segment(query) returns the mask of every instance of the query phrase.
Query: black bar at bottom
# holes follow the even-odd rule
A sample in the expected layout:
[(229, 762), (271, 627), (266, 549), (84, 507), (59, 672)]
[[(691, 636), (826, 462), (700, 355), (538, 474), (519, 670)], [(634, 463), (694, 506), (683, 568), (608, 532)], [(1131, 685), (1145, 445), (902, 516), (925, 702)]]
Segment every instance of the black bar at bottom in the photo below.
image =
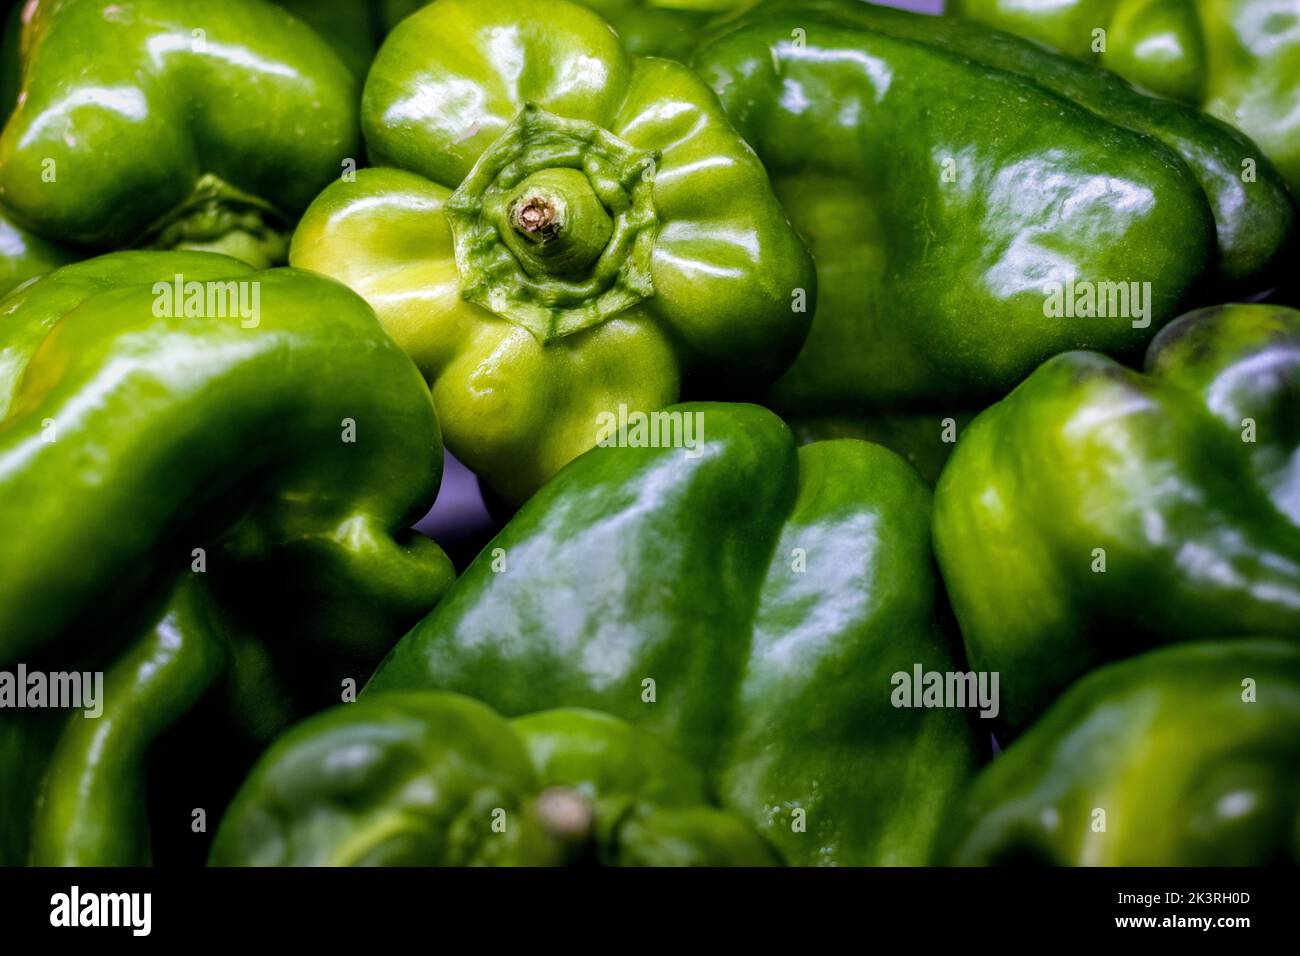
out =
[(78, 944), (130, 945), (149, 939), (173, 942), (317, 945), (331, 948), (408, 935), (432, 949), (470, 950), (475, 939), (492, 946), (515, 934), (545, 945), (601, 927), (611, 949), (642, 940), (677, 949), (683, 939), (673, 929), (737, 938), (782, 930), (815, 934), (801, 948), (828, 949), (841, 932), (861, 944), (895, 938), (1061, 942), (1083, 936), (1162, 940), (1197, 936), (1227, 943), (1252, 933), (1285, 931), (1297, 921), (1297, 871), (1280, 869), (1114, 870), (726, 870), (698, 871), (570, 870), (44, 870), (0, 870), (0, 932), (9, 946), (33, 936), (51, 940), (76, 934)]

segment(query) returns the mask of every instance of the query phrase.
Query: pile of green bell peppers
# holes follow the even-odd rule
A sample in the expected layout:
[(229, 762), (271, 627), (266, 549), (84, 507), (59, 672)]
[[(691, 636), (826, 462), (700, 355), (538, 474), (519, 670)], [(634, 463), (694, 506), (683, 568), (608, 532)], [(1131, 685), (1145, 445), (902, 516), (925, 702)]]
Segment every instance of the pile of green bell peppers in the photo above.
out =
[[(1300, 312), (1261, 298), (1295, 277), (1295, 4), (1114, 1), (1100, 4), (960, 1), (935, 18), (852, 0), (276, 0), (33, 0), (7, 17), (0, 58), (0, 662), (0, 865), (469, 866), (1255, 865), (1300, 862)], [(476, 474), (497, 519), (479, 555), (461, 569), (414, 524), (431, 509), (442, 481), (444, 446)], [(71, 675), (84, 692), (78, 704), (42, 694)]]
[(1193, 105), (1247, 133), (1269, 156), (1293, 192), (1300, 192), (1300, 118), (1294, 107), (1300, 92), (1300, 3), (1295, 0), (949, 0), (948, 12), (1031, 38), (1074, 58), (1094, 62), (1154, 94)]

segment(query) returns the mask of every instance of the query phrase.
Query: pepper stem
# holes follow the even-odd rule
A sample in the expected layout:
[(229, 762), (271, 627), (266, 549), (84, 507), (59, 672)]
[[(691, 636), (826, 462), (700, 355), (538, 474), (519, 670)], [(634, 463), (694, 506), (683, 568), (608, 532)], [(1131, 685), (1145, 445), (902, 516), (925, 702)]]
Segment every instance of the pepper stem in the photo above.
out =
[(555, 204), (544, 196), (532, 196), (512, 209), (512, 222), (516, 229), (532, 242), (543, 242), (555, 234), (560, 213)]
[(535, 173), (524, 180), (506, 205), (506, 223), (502, 233), (508, 246), (527, 272), (537, 278), (548, 277), (579, 278), (589, 271), (608, 244), (613, 232), (613, 222), (583, 172), (568, 168), (549, 168)]
[(189, 199), (146, 231), (138, 245), (149, 249), (204, 251), (227, 254), (261, 270), (286, 263), (292, 225), (287, 218), (269, 204), (226, 183), (212, 174), (206, 174), (198, 181)]
[(445, 204), (445, 215), (453, 235), (461, 298), (527, 330), (541, 344), (591, 328), (655, 295), (652, 262), (660, 222), (654, 198), (658, 153), (639, 150), (590, 121), (562, 118), (529, 103), (484, 153)]

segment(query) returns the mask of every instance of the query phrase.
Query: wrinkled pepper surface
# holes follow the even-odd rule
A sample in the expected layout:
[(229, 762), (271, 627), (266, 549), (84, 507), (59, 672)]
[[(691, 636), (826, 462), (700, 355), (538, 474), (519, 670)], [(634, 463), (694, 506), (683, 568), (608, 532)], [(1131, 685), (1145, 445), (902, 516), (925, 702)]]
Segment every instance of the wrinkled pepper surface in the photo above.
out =
[(540, 865), (577, 864), (671, 866), (765, 866), (777, 862), (774, 853), (747, 823), (712, 806), (703, 774), (652, 735), (608, 715), (582, 710), (554, 710), (508, 721), (470, 697), (433, 692), (372, 694), (299, 724), (271, 747), (242, 787), (222, 823), (210, 861), (215, 865)]
[(1093, 352), (1068, 352), (1045, 363), (1005, 399), (983, 413), (964, 430), (936, 488), (933, 543), (973, 667), (1002, 673), (1003, 712), (1012, 726), (1023, 726), (1074, 678), (1109, 659), (1131, 654), (1159, 641), (1300, 634), (1300, 312), (1275, 306), (1241, 305), (1197, 310), (1167, 327), (1152, 344), (1142, 373)]
[[(258, 672), (256, 656), (229, 640), (237, 605), (260, 593), (245, 586), (245, 574), (269, 579), (286, 619), (301, 616), (297, 632), (251, 636), (281, 643), (300, 682), (320, 681), (309, 697), (337, 700), (340, 676), (366, 676), (330, 668), (376, 661), (393, 640), (432, 606), (455, 574), (434, 542), (404, 530), (432, 503), (442, 471), (437, 422), (423, 379), (359, 297), (335, 282), (287, 269), (258, 272), (228, 257), (202, 253), (127, 252), (64, 267), (11, 294), (0, 307), (0, 581), (0, 667), (105, 672), (104, 714), (6, 710), (0, 740), (6, 862), (117, 864), (149, 861), (143, 778), (149, 748), (237, 663), (241, 671), (224, 689), (236, 703)], [(241, 703), (264, 708), (254, 690)]]
[(724, 810), (747, 820), (792, 864), (914, 864), (926, 859), (932, 837), (980, 756), (968, 710), (894, 708), (891, 698), (895, 674), (958, 669), (942, 619), (929, 539), (930, 492), (911, 466), (880, 446), (851, 439), (797, 447), (785, 423), (758, 406), (701, 403), (669, 409), (688, 441), (684, 447), (646, 447), (634, 427), (622, 434), (619, 447), (598, 447), (579, 458), (536, 494), (472, 564), (432, 613), (397, 644), (363, 693), (436, 689), (468, 694), (509, 717), (571, 707), (602, 711), (650, 731), (701, 769)]
[(20, 46), (22, 97), (0, 136), (0, 205), (15, 223), (57, 243), (98, 251), (133, 247), (221, 251), (258, 266), (284, 262), (292, 223), (318, 192), (359, 156), (358, 81), (323, 38), (280, 7), (251, 0), (41, 0), (26, 6)]
[(1092, 61), (1157, 94), (1192, 104), (1240, 129), (1256, 140), (1280, 171), (1294, 195), (1300, 196), (1300, 115), (1295, 108), (1300, 95), (1300, 0), (949, 0), (948, 11), (1023, 35), (1081, 60)]
[(675, 62), (630, 56), (603, 19), (568, 2), (438, 0), (401, 22), (384, 43), (366, 82), (361, 118), (374, 168), (332, 185), (313, 203), (293, 237), (291, 263), (339, 278), (364, 296), (430, 382), (448, 447), (500, 495), (518, 502), (602, 436), (602, 416), (661, 408), (677, 400), (684, 384), (715, 396), (761, 386), (778, 375), (798, 350), (811, 318), (816, 281), (810, 257), (780, 208), (761, 163), (727, 121), (714, 96), (690, 70)]
[(1070, 348), (1090, 348), (1118, 355), (1137, 355), (1157, 329), (1193, 303), (1235, 288), (1263, 289), (1293, 246), (1295, 212), (1284, 184), (1253, 141), (1188, 107), (1142, 95), (1117, 78), (973, 22), (917, 15), (849, 0), (814, 0), (804, 3), (770, 2), (746, 14), (698, 51), (693, 62), (720, 97), (729, 115), (762, 158), (787, 209), (813, 250), (818, 270), (820, 304), (809, 340), (791, 370), (777, 383), (770, 401), (790, 414), (889, 406), (971, 407), (1004, 393), (1047, 357)]
[(982, 772), (943, 838), (938, 861), (961, 865), (1030, 864), (1085, 866), (1256, 866), (1300, 863), (1300, 838), (1296, 830), (1300, 793), (1295, 767), (1300, 763), (1300, 645), (1263, 639), (1186, 645), (1162, 649), (1100, 669), (1079, 681), (1021, 738)]

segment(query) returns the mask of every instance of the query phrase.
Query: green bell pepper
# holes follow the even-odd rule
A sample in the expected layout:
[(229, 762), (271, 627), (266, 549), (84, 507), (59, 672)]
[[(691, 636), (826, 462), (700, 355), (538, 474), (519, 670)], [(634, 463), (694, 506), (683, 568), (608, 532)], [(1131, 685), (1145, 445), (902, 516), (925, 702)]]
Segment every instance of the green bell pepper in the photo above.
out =
[[(727, 14), (753, 5), (758, 0), (576, 0), (580, 5), (590, 8), (615, 27), (627, 50), (640, 56), (660, 56), (685, 61), (706, 30)], [(324, 4), (318, 0), (276, 0), (327, 38), (358, 76), (364, 77), (384, 36), (404, 18), (426, 4), (429, 0), (333, 0)]]
[(323, 39), (284, 10), (255, 0), (141, 0), (127, 5), (110, 0), (68, 0), (31, 5), (21, 39), (22, 93), (0, 139), (0, 202), (14, 221), (52, 241), (96, 249), (139, 247), (225, 252), (258, 266), (284, 261), (291, 223), (326, 184), (341, 175), (359, 154), (358, 81)]
[(684, 65), (629, 56), (607, 24), (593, 13), (568, 2), (437, 0), (402, 22), (384, 44), (367, 79), (361, 115), (370, 156), (381, 166), (328, 187), (306, 213), (292, 241), (291, 263), (341, 279), (370, 302), (387, 330), (410, 353), (430, 383), (449, 449), (504, 498), (518, 503), (598, 439), (604, 415), (652, 411), (677, 401), (685, 376), (715, 396), (764, 383), (777, 376), (799, 348), (810, 320), (816, 283), (812, 262), (773, 194), (763, 166), (726, 120), (713, 95)]
[(306, 0), (273, 0), (307, 23), (330, 44), (357, 77), (363, 80), (384, 37), (402, 19), (422, 6), (427, 0)]
[[(932, 566), (929, 488), (905, 462), (882, 447), (848, 439), (796, 447), (791, 432), (774, 414), (753, 405), (691, 404), (672, 407), (649, 434), (635, 422), (612, 443), (581, 456), (533, 497), (472, 564), (434, 611), (396, 645), (362, 695), (393, 690), (443, 690), (468, 694), (509, 717), (572, 706), (604, 712), (650, 730), (700, 768), (724, 809), (753, 824), (790, 864), (916, 864), (926, 859), (934, 833), (980, 756), (968, 712), (949, 709), (903, 709), (891, 700), (898, 673), (955, 671)], [(670, 424), (682, 440), (676, 449), (662, 440)]]
[[(391, 537), (421, 515), (436, 494), (441, 468), (438, 428), (429, 397), (410, 361), (386, 337), (363, 302), (337, 284), (287, 269), (260, 273), (225, 258), (203, 254), (121, 253), (65, 267), (8, 297), (0, 326), (0, 536), (6, 543), (0, 562), (0, 661), (14, 661), (85, 629), (102, 631), (105, 618), (147, 623), (149, 601), (190, 562), (190, 549), (225, 536), (227, 546), (249, 562), (274, 552), (295, 572), (312, 565), (317, 582), (353, 586), (361, 594), (381, 593), (418, 613), (448, 580), (446, 558), (433, 543), (416, 534)], [(64, 503), (78, 501), (80, 520), (68, 522)], [(185, 279), (184, 300), (172, 294), (176, 276)], [(235, 309), (235, 296), (250, 310), (250, 319)], [(214, 309), (214, 290), (230, 297)]]
[(77, 258), (75, 253), (48, 241), (12, 222), (0, 210), (0, 298), (29, 279), (71, 262)]
[(1095, 62), (1154, 93), (1194, 105), (1244, 131), (1255, 140), (1280, 171), (1294, 195), (1300, 196), (1300, 115), (1294, 107), (1300, 95), (1300, 0), (950, 0), (948, 11), (1023, 35), (1077, 58)]
[(941, 840), (940, 861), (961, 865), (1028, 864), (1091, 866), (1253, 866), (1300, 863), (1300, 839), (1296, 827), (1300, 796), (1295, 768), (1300, 760), (1300, 649), (1293, 642), (1249, 640), (1170, 647), (1100, 669), (1077, 682), (1028, 732), (984, 770)]
[(317, 0), (272, 0), (305, 22), (324, 39), (358, 79), (363, 80), (386, 31), (382, 4), (368, 0), (331, 0), (324, 2)]
[[(372, 665), (395, 639), (434, 604), (455, 574), (436, 544), (406, 529), (432, 502), (442, 472), (438, 428), (427, 390), (412, 363), (383, 332), (365, 303), (340, 284), (288, 269), (263, 272), (213, 254), (128, 252), (66, 266), (13, 292), (0, 310), (0, 580), (0, 665), (55, 671), (102, 671), (107, 689), (103, 717), (33, 711), (31, 719), (5, 718), (3, 806), (30, 805), (34, 753), (41, 753), (36, 811), (5, 815), (3, 847), (43, 863), (140, 863), (148, 859), (141, 780), (147, 750), (225, 674), (236, 703), (253, 703), (249, 680), (256, 662), (234, 645), (235, 609), (272, 591), (286, 622), (298, 618), (297, 628), (258, 633), (288, 665), (313, 703), (337, 698), (345, 667)], [(248, 588), (248, 577), (267, 578), (261, 589)]]
[(63, 715), (51, 712), (40, 715), (29, 711), (24, 717), (18, 718), (8, 714), (0, 722), (0, 815), (0, 867), (23, 866), (28, 860), (31, 837), (31, 820), (33, 809), (39, 802), (41, 786), (46, 763), (57, 742)]
[(806, 3), (770, 2), (746, 14), (698, 51), (693, 63), (719, 95), (729, 115), (764, 160), (786, 208), (812, 247), (819, 275), (819, 309), (806, 347), (768, 400), (790, 414), (818, 414), (850, 408), (969, 408), (1003, 394), (1044, 359), (1069, 348), (1091, 348), (1122, 356), (1139, 352), (1156, 330), (1199, 298), (1263, 285), (1292, 249), (1296, 213), (1282, 181), (1252, 141), (1187, 107), (1139, 94), (1121, 80), (975, 23), (916, 15), (848, 0), (814, 0)]
[(411, 692), (370, 695), (305, 721), (275, 743), (243, 785), (222, 822), (209, 861), (214, 865), (541, 865), (587, 862), (608, 865), (772, 865), (776, 857), (750, 826), (710, 805), (703, 775), (653, 736), (607, 715), (581, 710), (554, 710), (508, 721), (479, 702), (454, 694)]
[[(685, 61), (706, 30), (727, 15), (753, 5), (759, 0), (576, 0), (580, 5), (590, 8), (615, 27), (627, 50), (636, 55), (665, 57)], [(427, 0), (294, 0), (275, 0), (308, 23), (329, 41), (358, 76), (364, 77), (384, 36), (404, 18), (426, 4)]]
[(865, 413), (817, 416), (797, 416), (786, 419), (800, 444), (847, 438), (869, 441), (885, 446), (906, 459), (931, 486), (935, 484), (962, 430), (974, 418), (974, 413), (967, 411), (949, 415), (932, 413)]
[[(214, 633), (206, 588), (187, 583), (157, 624), (105, 666), (102, 689), (102, 713), (93, 717), (78, 710), (53, 723), (57, 734), (50, 750), (41, 753), (40, 783), (31, 803), (4, 824), (21, 857), (18, 861), (40, 866), (63, 865), (88, 866), (143, 865), (150, 863), (152, 843), (146, 784), (149, 752), (160, 736), (191, 711), (218, 680), (226, 663), (224, 645)], [(49, 732), (50, 717), (31, 717), (33, 742)]]
[(594, 10), (615, 27), (628, 50), (636, 55), (665, 57), (685, 62), (708, 30), (726, 17), (755, 5), (760, 0), (578, 0), (581, 4)]
[[(70, 262), (77, 258), (72, 252), (46, 240), (11, 221), (0, 208), (0, 298), (28, 279)], [(19, 55), (20, 17), (21, 5), (15, 3), (3, 22), (3, 33), (0, 37), (0, 115), (8, 117), (16, 104), (20, 85)]]
[(1004, 674), (1004, 714), (1012, 727), (1023, 726), (1069, 682), (1094, 666), (1159, 641), (1300, 633), (1300, 312), (1273, 306), (1220, 306), (1191, 313), (1166, 328), (1151, 346), (1144, 375), (1093, 352), (1074, 352), (1055, 357), (965, 429), (936, 489), (933, 542), (972, 665)]

